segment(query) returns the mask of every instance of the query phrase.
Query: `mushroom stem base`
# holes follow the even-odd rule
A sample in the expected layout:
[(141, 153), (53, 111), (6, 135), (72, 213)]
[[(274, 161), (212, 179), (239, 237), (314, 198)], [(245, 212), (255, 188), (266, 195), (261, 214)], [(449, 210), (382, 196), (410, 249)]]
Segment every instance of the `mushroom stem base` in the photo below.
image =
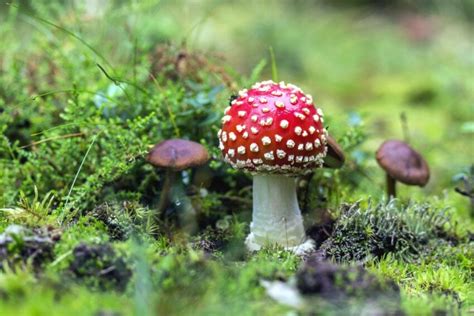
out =
[(247, 247), (252, 251), (258, 250), (263, 246), (276, 244), (295, 251), (302, 250), (307, 251), (314, 248), (314, 242), (306, 239), (303, 221), (298, 203), (296, 192), (296, 182), (294, 178), (278, 175), (257, 175), (253, 177), (253, 215), (252, 222), (250, 226), (251, 232), (246, 241)]
[[(304, 254), (312, 251), (315, 250), (316, 246), (315, 241), (309, 238), (308, 237), (305, 241), (300, 244), (296, 246), (284, 246), (284, 249), (291, 251), (297, 255), (304, 255)], [(264, 246), (255, 241), (255, 235), (251, 232), (247, 237), (245, 241), (246, 246), (249, 251), (259, 251)]]

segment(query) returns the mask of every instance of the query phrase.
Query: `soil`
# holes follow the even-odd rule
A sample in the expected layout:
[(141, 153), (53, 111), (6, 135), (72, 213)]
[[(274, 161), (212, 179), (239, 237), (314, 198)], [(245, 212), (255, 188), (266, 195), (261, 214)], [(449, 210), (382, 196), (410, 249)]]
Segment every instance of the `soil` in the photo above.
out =
[(73, 259), (69, 266), (68, 270), (74, 279), (82, 281), (87, 284), (93, 286), (97, 286), (100, 290), (114, 289), (121, 292), (124, 291), (132, 275), (132, 271), (128, 267), (124, 259), (118, 256), (113, 248), (108, 244), (100, 244), (92, 245), (80, 244), (73, 249)]
[(353, 267), (348, 267), (334, 264), (327, 261), (322, 261), (320, 256), (310, 256), (297, 274), (297, 287), (302, 294), (315, 294), (330, 300), (338, 300), (347, 297), (361, 297), (359, 298), (369, 297), (373, 298), (382, 295), (391, 297), (398, 301), (400, 300), (400, 292), (399, 288), (393, 281), (381, 280), (371, 274), (361, 266)]
[(61, 235), (60, 231), (49, 227), (36, 228), (32, 229), (18, 225), (9, 225), (0, 236), (0, 270), (3, 270), (3, 266), (6, 262), (8, 266), (13, 267), (19, 264), (25, 265), (30, 262), (35, 271), (38, 272), (45, 262), (52, 260), (54, 244), (59, 240)]

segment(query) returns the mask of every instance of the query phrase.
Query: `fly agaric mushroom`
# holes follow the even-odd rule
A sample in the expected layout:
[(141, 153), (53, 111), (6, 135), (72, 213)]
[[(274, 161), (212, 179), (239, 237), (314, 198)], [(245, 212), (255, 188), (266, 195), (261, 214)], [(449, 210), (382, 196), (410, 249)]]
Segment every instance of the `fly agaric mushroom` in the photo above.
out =
[(245, 242), (250, 251), (259, 250), (263, 245), (278, 244), (299, 253), (304, 252), (314, 247), (314, 242), (306, 237), (301, 214), (297, 199), (295, 176), (301, 175), (323, 165), (323, 160), (327, 152), (327, 132), (323, 125), (324, 120), (322, 111), (314, 106), (312, 97), (294, 85), (282, 82), (278, 84), (271, 81), (265, 81), (254, 84), (250, 90), (245, 89), (239, 92), (238, 96), (232, 100), (222, 120), (222, 128), (218, 133), (221, 150), (225, 160), (235, 168), (250, 172), (253, 176), (253, 216), (250, 233)]
[[(162, 187), (158, 210), (158, 214), (162, 213), (169, 204), (172, 190), (176, 181), (177, 172), (189, 168), (200, 166), (206, 163), (209, 159), (208, 153), (205, 147), (196, 142), (180, 139), (171, 139), (159, 143), (152, 148), (147, 157), (147, 161), (154, 166), (164, 168), (166, 171), (165, 180)], [(178, 193), (177, 195), (183, 198), (184, 194)], [(189, 220), (185, 220), (188, 224), (193, 225)]]
[(376, 152), (376, 158), (379, 165), (386, 171), (387, 191), (388, 197), (396, 197), (396, 180), (408, 185), (416, 185), (422, 187), (426, 185), (430, 176), (429, 166), (422, 156), (406, 143), (398, 140), (388, 140), (383, 143)]

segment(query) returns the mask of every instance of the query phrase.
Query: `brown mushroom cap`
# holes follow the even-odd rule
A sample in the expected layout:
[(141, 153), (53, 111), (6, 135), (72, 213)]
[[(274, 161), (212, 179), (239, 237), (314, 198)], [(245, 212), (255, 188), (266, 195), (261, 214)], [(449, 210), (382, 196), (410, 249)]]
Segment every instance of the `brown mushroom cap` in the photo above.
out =
[(328, 149), (326, 157), (324, 158), (324, 162), (323, 166), (327, 168), (332, 168), (336, 169), (342, 167), (345, 161), (345, 156), (343, 151), (339, 144), (338, 144), (332, 136), (328, 135), (327, 140), (327, 147)]
[(377, 161), (382, 168), (393, 178), (396, 180), (409, 185), (417, 185), (422, 187), (425, 186), (429, 179), (430, 173), (428, 165), (422, 156), (407, 144), (401, 141), (395, 140), (388, 140), (381, 145), (377, 151), (376, 156)]
[(149, 153), (146, 160), (157, 167), (168, 168), (177, 171), (183, 170), (187, 168), (198, 166), (205, 164), (209, 159), (209, 155), (205, 147), (196, 142), (180, 139), (171, 139), (162, 142), (154, 146)]

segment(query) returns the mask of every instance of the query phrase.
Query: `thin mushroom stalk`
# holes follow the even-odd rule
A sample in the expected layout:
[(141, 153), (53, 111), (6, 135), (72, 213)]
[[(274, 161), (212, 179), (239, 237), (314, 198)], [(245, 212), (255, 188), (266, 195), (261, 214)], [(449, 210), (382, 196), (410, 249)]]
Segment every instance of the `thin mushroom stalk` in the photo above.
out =
[(162, 187), (159, 202), (157, 209), (157, 215), (160, 216), (166, 209), (169, 205), (171, 198), (170, 199), (171, 191), (171, 190), (176, 180), (176, 173), (174, 170), (168, 169), (167, 168), (164, 181)]
[(387, 194), (387, 195), (389, 199), (397, 197), (396, 196), (396, 180), (391, 176), (387, 172), (386, 176)]
[(253, 177), (253, 214), (251, 226), (251, 233), (247, 239), (247, 244), (250, 250), (259, 250), (261, 245), (276, 244), (283, 245), (288, 248), (297, 246), (305, 242), (305, 233), (303, 221), (298, 203), (296, 191), (296, 180), (295, 178), (278, 175), (257, 175)]

